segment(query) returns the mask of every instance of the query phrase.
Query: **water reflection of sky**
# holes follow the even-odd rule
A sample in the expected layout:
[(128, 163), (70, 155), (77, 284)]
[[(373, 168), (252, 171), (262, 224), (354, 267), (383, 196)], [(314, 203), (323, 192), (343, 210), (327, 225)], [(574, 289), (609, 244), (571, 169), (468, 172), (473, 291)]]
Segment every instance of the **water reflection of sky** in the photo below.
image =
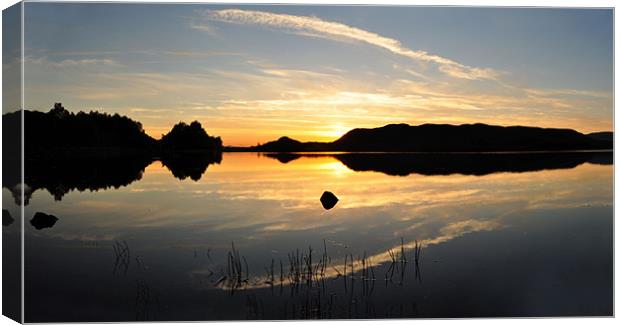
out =
[[(147, 167), (143, 179), (118, 190), (91, 192), (72, 192), (58, 203), (45, 191), (36, 192), (27, 212), (43, 211), (62, 217), (62, 221), (49, 234), (66, 238), (112, 238), (136, 232), (155, 232), (185, 229), (195, 236), (208, 236), (210, 245), (219, 246), (219, 240), (268, 243), (278, 250), (278, 237), (298, 232), (300, 243), (317, 238), (337, 238), (353, 247), (356, 239), (366, 245), (370, 242), (390, 242), (399, 237), (429, 241), (447, 240), (463, 232), (490, 229), (502, 226), (503, 216), (528, 209), (576, 207), (586, 205), (611, 205), (611, 167), (587, 164), (575, 168), (524, 173), (499, 173), (481, 177), (460, 175), (392, 177), (373, 172), (353, 172), (331, 157), (303, 158), (285, 164), (253, 154), (227, 154), (223, 164), (211, 166), (199, 182), (175, 179), (158, 161)], [(335, 209), (325, 212), (317, 200), (325, 189), (334, 192), (341, 199)], [(178, 234), (186, 245), (196, 245), (195, 239), (184, 232)]]
[[(26, 247), (42, 248), (58, 258), (42, 258), (37, 251), (27, 254), (38, 267), (61, 270), (68, 251), (81, 247), (80, 256), (89, 250), (104, 256), (112, 254), (111, 239), (126, 240), (135, 255), (141, 256), (152, 268), (160, 270), (161, 280), (173, 277), (180, 287), (190, 285), (197, 275), (223, 267), (225, 255), (233, 241), (259, 276), (272, 259), (286, 261), (286, 254), (295, 248), (304, 249), (311, 245), (320, 251), (325, 238), (331, 256), (337, 261), (347, 254), (361, 255), (364, 251), (376, 264), (388, 260), (387, 249), (399, 246), (401, 236), (409, 249), (415, 239), (424, 243), (425, 249), (450, 247), (450, 241), (461, 242), (464, 235), (489, 232), (509, 234), (504, 237), (493, 237), (493, 245), (519, 245), (518, 241), (499, 243), (504, 238), (510, 238), (511, 231), (553, 233), (562, 214), (582, 216), (588, 214), (603, 216), (592, 220), (612, 220), (612, 166), (586, 163), (575, 168), (518, 173), (498, 173), (481, 176), (454, 175), (444, 176), (425, 176), (414, 174), (404, 177), (396, 177), (374, 172), (353, 172), (332, 157), (305, 157), (283, 164), (274, 159), (250, 154), (225, 154), (222, 164), (211, 166), (199, 181), (175, 179), (158, 161), (148, 166), (142, 179), (120, 189), (95, 192), (70, 192), (58, 203), (44, 190), (36, 191), (26, 209), (27, 219), (37, 211), (54, 214), (60, 219), (53, 228), (37, 231), (27, 225)], [(325, 189), (333, 192), (341, 199), (334, 209), (325, 212), (319, 202), (319, 197)], [(191, 262), (191, 256), (207, 253), (213, 257), (212, 261), (201, 263)], [(9, 191), (3, 189), (3, 202), (12, 202)], [(564, 249), (551, 244), (556, 250)]]

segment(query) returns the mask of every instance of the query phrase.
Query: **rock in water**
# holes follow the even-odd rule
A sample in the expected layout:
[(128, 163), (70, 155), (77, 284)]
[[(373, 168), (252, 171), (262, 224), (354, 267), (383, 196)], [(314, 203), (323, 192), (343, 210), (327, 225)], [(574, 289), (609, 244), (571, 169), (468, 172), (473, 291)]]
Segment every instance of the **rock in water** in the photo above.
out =
[(338, 201), (338, 199), (332, 192), (326, 191), (322, 194), (320, 200), (323, 206), (326, 210), (328, 210), (334, 207)]
[(8, 226), (14, 222), (14, 220), (10, 214), (8, 210), (4, 209), (2, 211), (2, 222), (3, 226)]
[(39, 230), (45, 228), (50, 228), (54, 226), (58, 219), (57, 217), (53, 215), (49, 215), (41, 212), (36, 212), (32, 219), (30, 221), (31, 225), (36, 229)]

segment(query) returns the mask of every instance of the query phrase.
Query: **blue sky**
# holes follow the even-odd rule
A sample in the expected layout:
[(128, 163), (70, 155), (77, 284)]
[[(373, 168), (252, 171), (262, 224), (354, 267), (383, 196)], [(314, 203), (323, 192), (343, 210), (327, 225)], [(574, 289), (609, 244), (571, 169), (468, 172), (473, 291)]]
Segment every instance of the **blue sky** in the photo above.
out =
[(392, 123), (470, 123), (515, 124), (574, 128), (583, 132), (612, 129), (613, 11), (603, 9), (550, 9), (340, 6), (267, 6), (27, 3), (25, 12), (26, 108), (46, 110), (59, 100), (72, 111), (94, 109), (127, 115), (142, 122), (149, 133), (157, 138), (179, 120), (200, 120), (209, 132), (223, 137), (226, 145), (249, 145), (287, 135), (303, 140), (332, 140), (352, 127), (372, 127)]

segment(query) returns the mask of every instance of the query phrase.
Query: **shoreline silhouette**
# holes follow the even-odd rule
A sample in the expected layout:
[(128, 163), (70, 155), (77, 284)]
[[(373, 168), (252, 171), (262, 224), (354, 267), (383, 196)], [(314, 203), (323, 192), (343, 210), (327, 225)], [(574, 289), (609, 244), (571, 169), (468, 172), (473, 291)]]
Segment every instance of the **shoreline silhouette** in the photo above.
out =
[(219, 164), (222, 160), (222, 152), (260, 152), (285, 164), (304, 156), (332, 156), (353, 171), (375, 171), (394, 176), (405, 176), (410, 174), (433, 175), (463, 174), (468, 175), (484, 175), (496, 172), (520, 172), (575, 167), (586, 162), (602, 164), (613, 164), (613, 132), (598, 132), (587, 135), (568, 129), (547, 129), (532, 127), (504, 127), (481, 124), (451, 125), (426, 124), (418, 126), (403, 124), (392, 124), (372, 129), (354, 129), (332, 142), (302, 142), (286, 137), (260, 145), (249, 147), (224, 147), (220, 137), (210, 136), (197, 120), (188, 124), (180, 121), (158, 141), (144, 133), (141, 123), (124, 116), (95, 112), (70, 113), (58, 102), (48, 113), (25, 110), (24, 182), (26, 186), (23, 199), (19, 196), (20, 173), (6, 171), (19, 171), (21, 167), (21, 144), (13, 135), (21, 133), (21, 115), (19, 111), (3, 115), (3, 147), (5, 157), (3, 186), (12, 192), (16, 202), (27, 204), (32, 193), (38, 189), (45, 189), (58, 200), (71, 190), (97, 190), (125, 186), (141, 178), (145, 168), (154, 161), (160, 161), (179, 179), (200, 180), (210, 164)]
[[(132, 155), (136, 154), (158, 156), (175, 153), (222, 152), (273, 152), (277, 153), (314, 152), (399, 152), (405, 153), (440, 152), (521, 152), (593, 150), (613, 150), (613, 130), (584, 134), (572, 129), (547, 128), (524, 126), (501, 126), (478, 123), (457, 125), (443, 124), (425, 124), (414, 126), (406, 124), (390, 124), (375, 128), (354, 128), (333, 142), (302, 142), (284, 135), (276, 140), (254, 146), (225, 146), (219, 136), (210, 136), (197, 120), (188, 124), (180, 121), (158, 140), (146, 134), (140, 122), (118, 114), (112, 115), (95, 111), (73, 113), (66, 110), (61, 103), (55, 103), (54, 108), (47, 112), (24, 110), (25, 158), (59, 154), (63, 152), (73, 155)], [(21, 111), (3, 114), (4, 151), (11, 153), (20, 153), (18, 143), (7, 140), (21, 133)]]
[[(221, 152), (192, 154), (172, 154), (160, 157), (155, 157), (135, 155), (131, 156), (59, 156), (53, 159), (41, 160), (26, 159), (25, 189), (23, 199), (21, 196), (19, 175), (5, 175), (2, 186), (10, 190), (16, 203), (28, 205), (32, 194), (38, 190), (46, 190), (57, 201), (61, 201), (65, 195), (72, 191), (95, 191), (120, 188), (142, 179), (146, 167), (157, 160), (169, 170), (174, 177), (180, 180), (190, 179), (198, 182), (206, 173), (210, 164), (222, 164), (223, 156)], [(604, 165), (613, 165), (613, 152), (551, 152), (549, 153), (304, 153), (265, 153), (260, 155), (275, 160), (282, 164), (289, 164), (300, 158), (331, 157), (341, 163), (353, 172), (377, 172), (392, 176), (407, 176), (413, 174), (428, 176), (456, 174), (482, 176), (494, 173), (507, 172), (515, 173), (574, 168), (585, 163)]]
[(303, 142), (284, 136), (277, 140), (249, 147), (224, 147), (224, 151), (237, 151), (286, 153), (303, 152), (371, 152), (375, 153), (386, 152), (419, 153), (510, 152), (538, 152), (592, 150), (613, 150), (613, 132), (597, 132), (589, 134), (583, 134), (571, 129), (563, 129), (517, 126), (497, 126), (478, 123), (474, 124), (453, 125), (445, 124), (424, 124), (416, 126), (405, 124), (391, 124), (372, 129), (359, 128), (351, 130), (338, 139), (332, 142)]
[[(416, 126), (405, 124), (389, 124), (381, 127), (352, 129), (333, 142), (303, 142), (284, 136), (274, 141), (247, 147), (224, 146), (221, 138), (209, 135), (198, 121), (177, 123), (158, 141), (145, 132), (140, 122), (118, 114), (112, 115), (95, 111), (73, 113), (66, 110), (61, 103), (55, 103), (54, 108), (47, 112), (24, 110), (25, 158), (57, 155), (63, 152), (73, 155), (142, 155), (161, 156), (167, 154), (210, 152), (333, 152), (514, 152), (594, 150), (613, 150), (613, 131), (607, 131), (584, 134), (571, 129), (546, 128), (519, 126), (498, 126), (479, 123), (458, 125), (440, 124), (424, 124)], [(3, 139), (10, 139), (21, 132), (21, 111), (3, 114)], [(20, 154), (19, 142), (5, 140), (3, 144), (6, 153)]]

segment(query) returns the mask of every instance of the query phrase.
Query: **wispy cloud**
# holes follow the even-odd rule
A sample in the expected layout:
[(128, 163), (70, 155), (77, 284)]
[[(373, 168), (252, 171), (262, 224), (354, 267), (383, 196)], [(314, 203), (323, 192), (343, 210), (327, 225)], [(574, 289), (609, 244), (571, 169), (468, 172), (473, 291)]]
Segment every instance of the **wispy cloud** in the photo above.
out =
[[(157, 137), (179, 120), (194, 120), (208, 121), (209, 130), (223, 137), (228, 144), (247, 145), (271, 140), (285, 134), (304, 141), (330, 141), (339, 136), (334, 130), (362, 127), (374, 127), (390, 123), (451, 123), (456, 124), (477, 122), (505, 125), (533, 125), (547, 127), (569, 127), (585, 132), (609, 129), (610, 123), (606, 114), (611, 114), (611, 95), (604, 92), (572, 89), (548, 89), (511, 87), (479, 88), (476, 83), (436, 80), (403, 66), (394, 66), (397, 76), (380, 76), (371, 71), (357, 72), (340, 71), (327, 68), (285, 66), (263, 61), (244, 62), (239, 69), (233, 70), (220, 67), (213, 69), (202, 68), (191, 72), (151, 72), (113, 69), (84, 61), (82, 69), (66, 68), (41, 64), (28, 69), (30, 80), (36, 80), (40, 85), (30, 90), (31, 97), (49, 98), (62, 94), (67, 105), (94, 106), (121, 111), (143, 122), (148, 133)], [(50, 82), (62, 71), (68, 78), (62, 83)], [(296, 116), (293, 124), (289, 116)], [(409, 80), (413, 75), (419, 80)], [(603, 112), (600, 107), (610, 108)]]
[(106, 65), (116, 65), (119, 64), (114, 61), (115, 60), (107, 59), (86, 59), (78, 60), (66, 59), (68, 60), (63, 60), (59, 62), (51, 62), (51, 64), (56, 66), (63, 67), (77, 66), (94, 65), (99, 65), (97, 64)]
[(193, 29), (197, 29), (205, 32), (213, 36), (216, 35), (216, 34), (213, 27), (206, 24), (193, 23), (193, 21), (190, 25), (191, 28)]
[(607, 92), (572, 89), (543, 89), (527, 88), (522, 89), (529, 95), (536, 96), (555, 96), (568, 95), (585, 97), (606, 98), (610, 98), (611, 94)]
[(67, 59), (59, 61), (52, 61), (45, 57), (25, 57), (26, 63), (39, 64), (54, 67), (60, 67), (58, 68), (67, 67), (78, 67), (99, 65), (110, 66), (116, 66), (120, 64), (114, 60), (110, 59), (91, 59), (93, 58), (85, 59)]
[[(202, 12), (203, 17), (208, 21), (215, 21), (229, 23), (257, 25), (286, 30), (302, 35), (308, 35), (328, 38), (339, 41), (358, 41), (382, 48), (396, 54), (418, 61), (429, 62), (439, 65), (439, 70), (452, 77), (471, 80), (478, 79), (497, 79), (501, 72), (488, 68), (472, 67), (438, 55), (434, 55), (422, 50), (414, 50), (406, 47), (400, 41), (358, 28), (337, 22), (326, 21), (316, 17), (272, 13), (268, 12), (231, 9), (224, 10), (207, 10)], [(208, 31), (212, 29), (206, 22), (192, 24), (192, 28)]]

